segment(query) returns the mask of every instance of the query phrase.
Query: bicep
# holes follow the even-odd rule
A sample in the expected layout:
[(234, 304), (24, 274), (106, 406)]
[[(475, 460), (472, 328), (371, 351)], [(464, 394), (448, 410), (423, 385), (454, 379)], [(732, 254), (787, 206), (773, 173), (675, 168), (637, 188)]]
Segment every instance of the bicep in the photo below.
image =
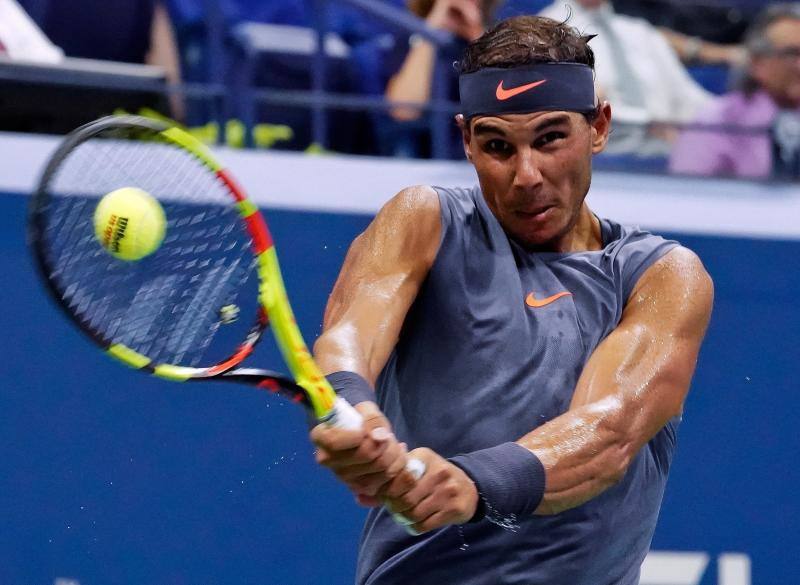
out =
[(382, 368), (395, 344), (406, 315), (435, 258), (439, 243), (441, 225), (438, 195), (429, 187), (415, 187), (402, 191), (384, 207), (365, 232), (358, 237), (351, 246), (330, 297), (325, 313), (322, 335), (315, 345), (315, 355), (324, 371), (348, 370), (358, 372), (372, 382)]
[(588, 362), (577, 384), (570, 409), (576, 409), (614, 396), (632, 442), (639, 446), (651, 438), (671, 417), (680, 414), (695, 367), (701, 343), (709, 320), (713, 298), (713, 287), (710, 278), (695, 255), (682, 247), (671, 251), (645, 271), (630, 296), (618, 326), (597, 348)]

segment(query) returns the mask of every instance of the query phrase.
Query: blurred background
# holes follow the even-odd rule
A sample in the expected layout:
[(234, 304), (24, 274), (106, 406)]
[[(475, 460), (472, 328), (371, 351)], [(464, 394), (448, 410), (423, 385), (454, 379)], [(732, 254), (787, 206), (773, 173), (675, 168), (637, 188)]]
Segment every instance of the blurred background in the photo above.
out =
[[(472, 185), (477, 179), (464, 158), (453, 116), (458, 110), (456, 61), (466, 43), (502, 17), (539, 13), (569, 22), (594, 38), (598, 93), (612, 104), (615, 125), (608, 150), (595, 158), (590, 204), (599, 214), (674, 237), (700, 254), (716, 283), (716, 308), (679, 434), (679, 446), (650, 556), (643, 567), (642, 585), (735, 585), (795, 583), (800, 576), (796, 456), (800, 443), (792, 414), (800, 408), (800, 311), (795, 297), (800, 277), (800, 5), (747, 0), (578, 0), (547, 2), (535, 0), (0, 0), (0, 254), (2, 312), (0, 426), (0, 584), (218, 583), (341, 584), (352, 582), (362, 512), (332, 478), (314, 465), (302, 413), (275, 398), (225, 386), (180, 386), (142, 377), (113, 364), (73, 331), (40, 290), (25, 242), (26, 206), (48, 156), (65, 132), (105, 114), (126, 112), (173, 120), (213, 147), (269, 216), (300, 326), (309, 342), (319, 334), (324, 304), (349, 244), (386, 200), (407, 184)], [(275, 366), (281, 363), (275, 348), (265, 343), (253, 361)]]

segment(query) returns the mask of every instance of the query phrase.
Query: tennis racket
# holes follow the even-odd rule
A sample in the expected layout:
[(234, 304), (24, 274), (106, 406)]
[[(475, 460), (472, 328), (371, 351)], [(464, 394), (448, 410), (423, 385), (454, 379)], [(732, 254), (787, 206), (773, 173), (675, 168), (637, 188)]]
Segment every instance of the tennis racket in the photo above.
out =
[[(112, 116), (87, 124), (68, 135), (49, 160), (33, 198), (29, 222), (29, 237), (39, 271), (56, 303), (82, 331), (110, 356), (133, 368), (160, 378), (179, 382), (220, 381), (241, 383), (284, 396), (306, 408), (317, 420), (342, 428), (360, 429), (363, 417), (334, 391), (313, 360), (296, 323), (287, 296), (272, 238), (263, 215), (206, 147), (186, 132), (158, 121), (132, 116)], [(94, 214), (102, 197), (123, 187), (143, 190), (158, 202), (167, 220), (162, 242), (155, 251), (136, 261), (124, 261), (106, 251), (96, 236)], [(292, 376), (270, 370), (241, 367), (269, 326)], [(424, 471), (424, 465), (413, 459), (407, 469), (418, 478)]]

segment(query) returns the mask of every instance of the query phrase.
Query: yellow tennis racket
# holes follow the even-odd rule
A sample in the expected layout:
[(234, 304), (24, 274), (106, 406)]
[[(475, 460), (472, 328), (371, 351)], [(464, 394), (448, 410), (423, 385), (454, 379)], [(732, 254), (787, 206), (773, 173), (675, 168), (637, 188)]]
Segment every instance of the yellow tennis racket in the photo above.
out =
[[(111, 356), (142, 372), (172, 381), (234, 381), (281, 394), (306, 407), (316, 419), (344, 428), (360, 428), (362, 416), (345, 401), (337, 396), (313, 360), (297, 326), (287, 296), (272, 239), (263, 215), (204, 145), (182, 130), (154, 120), (130, 116), (114, 116), (98, 120), (70, 133), (49, 160), (33, 200), (29, 225), (30, 241), (39, 269), (54, 299), (78, 327)], [(270, 370), (240, 367), (249, 355), (270, 325), (292, 377)]]

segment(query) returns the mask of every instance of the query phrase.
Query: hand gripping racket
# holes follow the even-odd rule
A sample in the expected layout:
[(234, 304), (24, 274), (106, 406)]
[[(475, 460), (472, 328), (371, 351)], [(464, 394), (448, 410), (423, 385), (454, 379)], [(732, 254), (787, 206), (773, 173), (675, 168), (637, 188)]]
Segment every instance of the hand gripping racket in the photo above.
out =
[[(189, 134), (161, 122), (133, 116), (112, 116), (87, 124), (68, 135), (49, 160), (33, 199), (29, 224), (30, 241), (40, 271), (53, 298), (77, 326), (110, 355), (133, 368), (164, 379), (182, 382), (213, 381), (239, 382), (282, 395), (305, 407), (318, 420), (341, 428), (360, 429), (363, 417), (335, 392), (317, 367), (302, 337), (289, 304), (274, 245), (264, 217), (208, 149)], [(96, 209), (105, 195), (126, 188), (145, 192), (157, 201), (167, 221), (162, 243), (151, 253), (135, 261), (123, 260), (109, 252), (96, 232)], [(240, 367), (270, 326), (292, 377), (271, 370)], [(132, 219), (123, 217), (128, 209), (112, 218), (133, 228), (122, 237), (137, 238)], [(418, 478), (424, 471), (424, 464), (412, 459), (407, 469)], [(138, 236), (153, 235), (140, 228)], [(148, 211), (134, 208), (131, 214)]]

